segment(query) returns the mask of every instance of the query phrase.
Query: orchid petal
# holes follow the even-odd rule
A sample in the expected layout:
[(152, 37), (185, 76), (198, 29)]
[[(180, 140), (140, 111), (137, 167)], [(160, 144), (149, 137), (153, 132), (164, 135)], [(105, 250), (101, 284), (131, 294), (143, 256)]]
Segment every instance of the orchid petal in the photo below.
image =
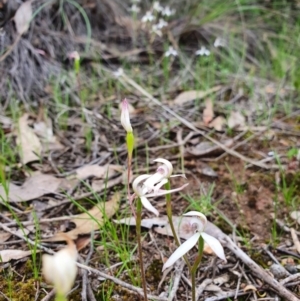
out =
[(159, 216), (159, 213), (156, 208), (154, 208), (147, 198), (145, 196), (141, 196), (140, 198), (143, 206), (148, 210), (153, 213), (157, 216)]
[(168, 183), (168, 179), (164, 179), (160, 181), (154, 188), (154, 192), (155, 192), (159, 191), (161, 187), (167, 183)]
[(182, 186), (181, 187), (169, 190), (162, 190), (162, 189), (157, 191), (157, 192), (150, 193), (145, 195), (147, 197), (152, 197), (161, 196), (175, 192), (183, 190), (185, 187), (189, 185), (189, 183), (187, 183)]
[(161, 158), (158, 158), (154, 160), (154, 162), (158, 162), (163, 164), (166, 165), (166, 166), (168, 170), (168, 175), (166, 176), (167, 178), (170, 177), (173, 171), (173, 167), (171, 162), (165, 159)]
[(205, 215), (200, 212), (196, 211), (192, 211), (188, 212), (182, 215), (186, 216), (195, 217), (199, 218), (202, 222), (204, 227), (204, 229), (207, 223), (207, 219)]
[(175, 251), (169, 258), (165, 263), (162, 270), (163, 271), (171, 266), (180, 258), (184, 255), (196, 245), (200, 237), (201, 233), (197, 232), (177, 248)]
[(201, 235), (203, 239), (209, 246), (214, 252), (218, 257), (226, 262), (226, 258), (224, 252), (224, 250), (221, 244), (215, 237), (211, 236), (206, 233), (202, 232)]
[(149, 191), (154, 189), (155, 184), (156, 184), (160, 182), (165, 178), (166, 178), (165, 175), (158, 172), (156, 172), (156, 173), (150, 176), (144, 183), (144, 184), (148, 189)]
[(184, 174), (175, 174), (177, 175), (172, 175), (169, 177), (182, 177), (186, 179), (186, 175)]
[(135, 193), (140, 196), (140, 191), (139, 186), (140, 182), (141, 182), (150, 177), (152, 177), (150, 176), (152, 175), (145, 174), (138, 176), (134, 181), (133, 180), (132, 187)]

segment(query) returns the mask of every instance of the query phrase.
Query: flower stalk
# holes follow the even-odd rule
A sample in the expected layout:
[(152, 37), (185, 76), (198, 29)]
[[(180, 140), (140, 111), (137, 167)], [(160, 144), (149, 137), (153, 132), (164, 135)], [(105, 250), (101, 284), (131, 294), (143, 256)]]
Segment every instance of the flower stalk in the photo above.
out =
[(136, 231), (138, 247), (139, 260), (140, 266), (140, 270), (141, 274), (142, 284), (144, 295), (144, 300), (146, 301), (148, 300), (147, 295), (147, 288), (145, 275), (144, 268), (142, 252), (141, 233), (141, 219), (142, 207), (142, 203), (140, 198), (138, 198), (137, 201), (136, 221)]

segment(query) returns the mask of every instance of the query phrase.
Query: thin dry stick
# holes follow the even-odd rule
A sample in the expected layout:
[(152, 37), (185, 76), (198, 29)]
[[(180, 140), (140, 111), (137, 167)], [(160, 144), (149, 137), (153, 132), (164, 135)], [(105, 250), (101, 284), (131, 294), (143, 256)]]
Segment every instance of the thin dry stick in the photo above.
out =
[(130, 78), (123, 73), (121, 77), (119, 79), (123, 78), (125, 81), (145, 96), (157, 105), (161, 107), (170, 114), (172, 115), (183, 124), (185, 125), (192, 130), (196, 132), (204, 137), (208, 140), (217, 145), (221, 148), (226, 152), (248, 163), (265, 169), (278, 168), (277, 164), (276, 166), (273, 165), (269, 166), (260, 162), (258, 162), (239, 153), (227, 147), (223, 144), (211, 137), (207, 135), (202, 131), (196, 128), (193, 124), (182, 117), (166, 106), (162, 104), (159, 100), (155, 98), (143, 88)]
[(198, 286), (196, 293), (196, 300), (198, 300), (202, 294), (205, 288), (212, 283), (212, 279), (206, 279), (201, 283), (202, 284)]
[(296, 249), (299, 254), (300, 254), (300, 243), (296, 233), (295, 229), (291, 228), (291, 235)]
[[(132, 285), (110, 275), (108, 275), (97, 270), (88, 266), (78, 263), (77, 262), (77, 266), (81, 268), (85, 269), (94, 274), (104, 278), (108, 280), (110, 280), (119, 285), (125, 288), (135, 292), (142, 296), (144, 296), (144, 294), (143, 289)], [(152, 299), (160, 301), (167, 301), (167, 298), (154, 296), (149, 294), (147, 294), (148, 299)]]
[(183, 269), (185, 265), (185, 262), (183, 261), (179, 261), (180, 263), (175, 266), (175, 272), (174, 283), (171, 291), (168, 298), (168, 301), (172, 301), (176, 296), (176, 293), (178, 289), (182, 274), (183, 274)]

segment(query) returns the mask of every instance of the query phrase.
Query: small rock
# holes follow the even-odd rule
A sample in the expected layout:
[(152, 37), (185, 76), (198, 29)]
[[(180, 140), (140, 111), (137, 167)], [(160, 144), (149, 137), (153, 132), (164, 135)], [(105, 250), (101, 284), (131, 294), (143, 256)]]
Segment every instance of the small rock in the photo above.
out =
[(285, 269), (284, 267), (279, 264), (272, 264), (269, 269), (272, 274), (273, 274), (276, 279), (281, 279), (286, 277), (290, 275), (289, 274)]

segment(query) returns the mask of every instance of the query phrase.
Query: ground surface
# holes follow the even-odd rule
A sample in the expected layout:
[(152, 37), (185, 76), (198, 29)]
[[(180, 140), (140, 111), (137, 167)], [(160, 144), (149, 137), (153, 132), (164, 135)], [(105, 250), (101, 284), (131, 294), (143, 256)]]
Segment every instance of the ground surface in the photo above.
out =
[[(58, 233), (63, 232), (76, 243), (80, 262), (96, 270), (80, 269), (69, 300), (140, 300), (141, 284), (135, 226), (117, 222), (131, 215), (126, 193), (127, 163), (125, 132), (120, 123), (120, 103), (125, 96), (130, 104), (130, 116), (136, 139), (131, 180), (140, 174), (156, 172), (157, 164), (152, 161), (156, 158), (166, 158), (172, 162), (175, 174), (185, 173), (187, 179), (172, 178), (172, 188), (190, 183), (183, 191), (172, 195), (173, 216), (180, 216), (191, 209), (201, 211), (263, 269), (279, 281), (289, 280), (279, 283), (294, 294), (295, 300), (300, 299), (299, 276), (299, 223), (300, 149), (299, 50), (299, 4), (273, 1), (263, 4), (244, 1), (224, 5), (222, 1), (188, 1), (184, 7), (175, 1), (161, 3), (162, 7), (170, 6), (171, 16), (165, 16), (150, 3), (139, 4), (140, 12), (132, 12), (133, 4), (104, 1), (58, 1), (51, 4), (46, 1), (34, 1), (33, 11), (45, 4), (45, 8), (34, 17), (30, 27), (20, 38), (11, 18), (18, 6), (0, 6), (6, 17), (0, 20), (3, 31), (1, 68), (6, 75), (0, 79), (1, 110), (0, 119), (1, 152), (0, 157), (1, 206), (0, 221), (0, 246), (2, 261), (0, 280), (0, 300), (50, 300), (55, 295), (41, 274), (41, 254), (59, 250), (64, 245)], [(273, 300), (282, 295), (268, 284), (265, 278), (256, 275), (244, 261), (225, 246), (227, 265), (206, 252), (197, 274), (197, 286), (203, 289), (198, 300)], [(173, 271), (165, 274), (161, 272), (163, 264), (176, 248), (173, 238), (161, 232), (156, 219), (152, 228), (143, 227), (143, 254), (148, 293), (158, 300), (191, 300), (190, 276), (186, 266), (180, 260)], [(165, 198), (150, 199), (162, 218), (166, 213)], [(69, 53), (76, 50), (81, 56), (79, 73)], [(147, 9), (153, 12), (153, 21), (142, 22)], [(143, 219), (153, 219), (153, 214), (143, 209)], [(162, 17), (169, 24), (155, 29)], [(196, 252), (194, 248), (187, 256), (192, 263)], [(172, 56), (170, 46), (177, 53)]]

